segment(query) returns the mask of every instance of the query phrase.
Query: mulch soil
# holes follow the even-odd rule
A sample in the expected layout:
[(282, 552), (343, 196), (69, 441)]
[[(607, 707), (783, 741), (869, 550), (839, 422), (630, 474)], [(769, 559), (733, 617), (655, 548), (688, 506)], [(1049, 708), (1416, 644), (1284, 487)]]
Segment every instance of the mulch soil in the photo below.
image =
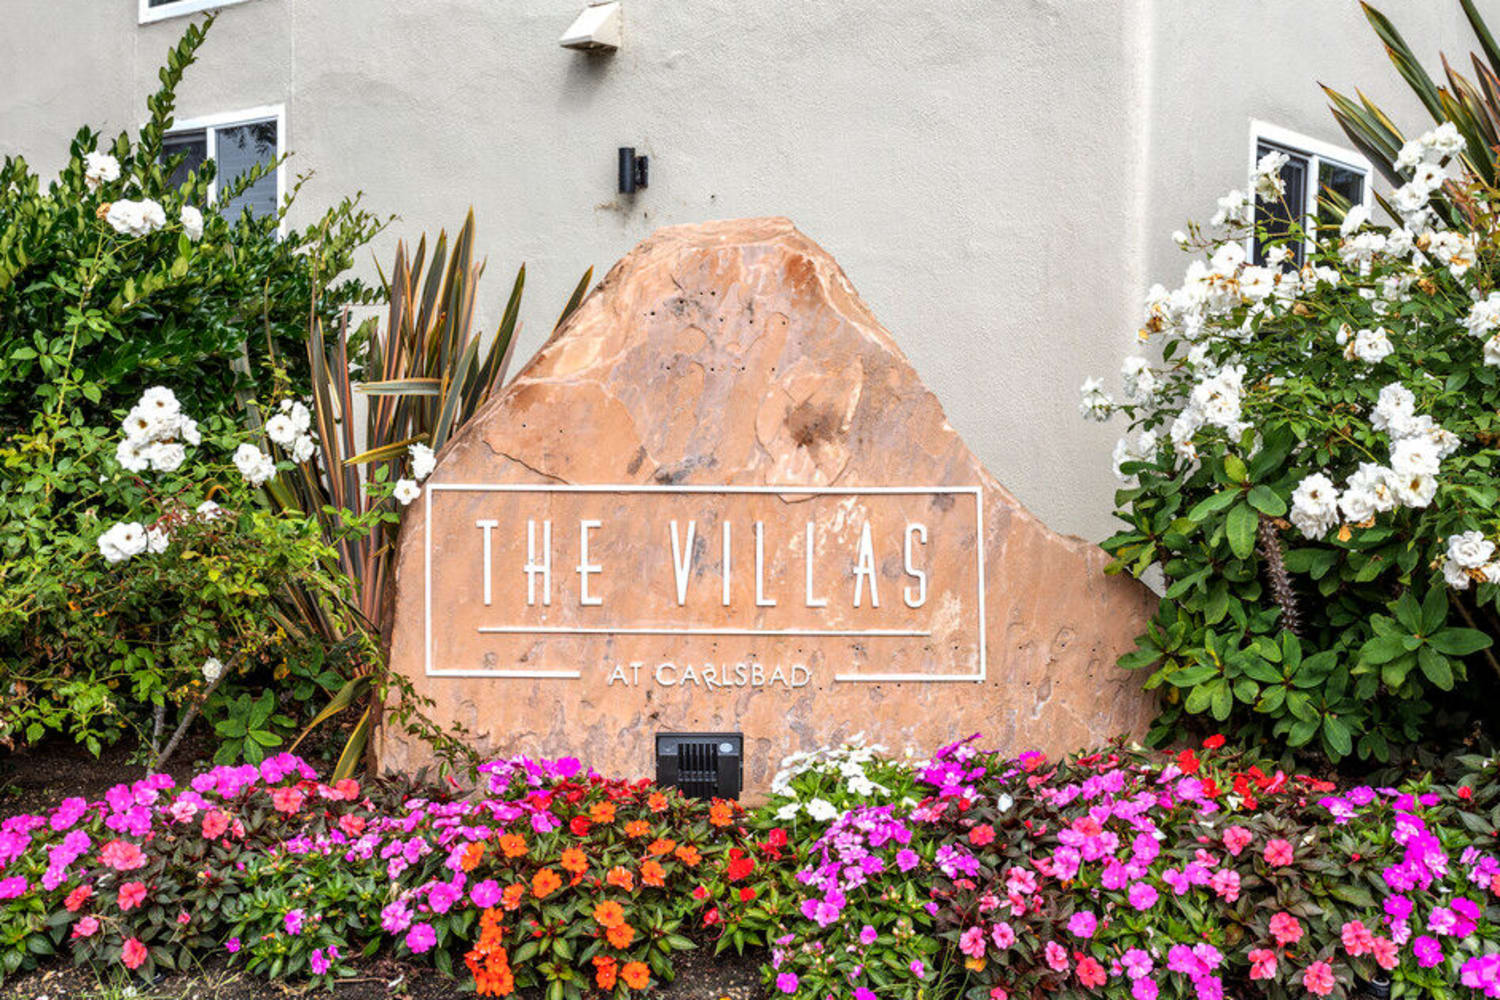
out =
[[(299, 996), (354, 1000), (389, 998), (428, 1000), (475, 996), (458, 981), (447, 979), (433, 970), (390, 959), (377, 959), (358, 966), (359, 975), (338, 983), (332, 993), (300, 984), (269, 982), (213, 961), (192, 972), (164, 976), (151, 983), (136, 982), (110, 971), (51, 964), (0, 983), (0, 1000), (279, 1000)], [(61, 742), (19, 752), (0, 753), (0, 817), (48, 810), (66, 796), (101, 798), (112, 785), (137, 780), (147, 772), (129, 746), (108, 747), (98, 759), (74, 744)], [(677, 979), (650, 994), (662, 1000), (761, 1000), (768, 996), (760, 984), (759, 956), (711, 955), (702, 949), (674, 956)], [(181, 782), (208, 765), (213, 743), (204, 741), (183, 746), (165, 769)], [(311, 761), (329, 748), (301, 748)], [(522, 993), (523, 1000), (537, 1000)]]

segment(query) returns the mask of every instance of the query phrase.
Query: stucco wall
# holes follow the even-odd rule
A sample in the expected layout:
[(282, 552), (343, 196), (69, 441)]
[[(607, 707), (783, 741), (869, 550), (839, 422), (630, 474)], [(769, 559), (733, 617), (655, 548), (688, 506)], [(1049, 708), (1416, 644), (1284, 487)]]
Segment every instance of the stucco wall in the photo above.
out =
[[(1205, 220), (1218, 193), (1244, 182), (1248, 119), (1257, 116), (1331, 141), (1339, 138), (1314, 81), (1363, 86), (1414, 122), (1418, 116), (1354, 3), (1341, 0), (949, 0), (894, 3), (625, 0), (625, 45), (615, 56), (583, 56), (555, 44), (583, 0), (450, 0), (417, 4), (355, 0), (253, 0), (226, 9), (180, 95), (180, 118), (284, 102), (294, 170), (316, 170), (296, 217), (306, 219), (340, 194), (363, 188), (371, 208), (404, 216), (375, 252), (387, 256), (396, 236), (457, 225), (472, 202), (490, 269), (482, 297), (485, 324), (495, 322), (514, 266), (529, 265), (521, 357), (536, 348), (583, 268), (603, 269), (658, 225), (725, 217), (785, 214), (832, 252), (946, 406), (951, 423), (1002, 481), (1055, 528), (1099, 539), (1111, 530), (1109, 453), (1118, 429), (1080, 422), (1076, 388), (1086, 374), (1111, 374), (1133, 339), (1139, 294), (1151, 280), (1175, 278), (1183, 265), (1166, 238), (1188, 215)], [(55, 171), (74, 129), (86, 120), (110, 132), (138, 124), (161, 57), (185, 22), (136, 25), (136, 0), (5, 0), (6, 32), (0, 36), (0, 149)], [(1426, 57), (1470, 47), (1456, 2), (1388, 0), (1383, 4)], [(615, 147), (632, 144), (652, 158), (651, 187), (629, 202), (614, 194)]]

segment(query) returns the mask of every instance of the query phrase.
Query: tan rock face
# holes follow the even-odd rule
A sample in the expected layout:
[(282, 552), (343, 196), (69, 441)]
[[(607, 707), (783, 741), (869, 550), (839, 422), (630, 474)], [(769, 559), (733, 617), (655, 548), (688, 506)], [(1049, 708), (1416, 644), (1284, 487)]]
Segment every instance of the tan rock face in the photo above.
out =
[[(925, 748), (979, 731), (1002, 749), (1060, 752), (1145, 727), (1153, 705), (1114, 664), (1149, 618), (1153, 598), (1134, 581), (1102, 574), (1108, 558), (1094, 545), (1050, 532), (994, 480), (947, 424), (941, 408), (827, 253), (781, 218), (665, 228), (625, 257), (525, 369), (442, 453), (422, 497), (408, 509), (399, 558), (392, 665), (436, 703), (435, 721), (458, 724), (489, 754), (576, 755), (606, 774), (650, 775), (657, 732), (738, 731), (745, 735), (745, 787), (763, 792), (783, 755), (863, 733), (892, 749)], [(426, 761), (424, 749), (386, 733), (381, 742), (385, 765), (403, 769)]]

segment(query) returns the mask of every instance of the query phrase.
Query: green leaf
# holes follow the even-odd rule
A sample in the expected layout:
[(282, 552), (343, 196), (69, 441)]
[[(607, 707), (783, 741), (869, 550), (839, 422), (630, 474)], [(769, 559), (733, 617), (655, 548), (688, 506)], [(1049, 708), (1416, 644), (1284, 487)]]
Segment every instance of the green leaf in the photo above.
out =
[(1223, 462), (1225, 473), (1231, 480), (1242, 483), (1247, 480), (1248, 474), (1245, 464), (1237, 455), (1227, 454), (1224, 458)]
[(1480, 630), (1465, 628), (1448, 628), (1436, 633), (1430, 637), (1429, 642), (1436, 650), (1449, 656), (1465, 656), (1489, 648), (1493, 641), (1490, 636)]
[(1394, 634), (1396, 635), (1379, 635), (1367, 641), (1360, 649), (1359, 658), (1363, 662), (1375, 665), (1386, 663), (1408, 652), (1404, 642), (1406, 635)]
[(1259, 515), (1249, 505), (1241, 503), (1235, 506), (1230, 511), (1227, 519), (1226, 533), (1231, 549), (1238, 558), (1247, 558), (1254, 550), (1256, 532), (1259, 522)]
[(1240, 491), (1236, 489), (1227, 489), (1202, 500), (1193, 507), (1187, 515), (1190, 520), (1196, 522), (1202, 522), (1210, 515), (1226, 508), (1233, 504), (1240, 495)]
[(1423, 674), (1437, 687), (1445, 691), (1452, 690), (1454, 681), (1449, 659), (1436, 651), (1429, 645), (1423, 645), (1418, 652), (1418, 662)]
[(1347, 724), (1340, 719), (1330, 715), (1323, 719), (1323, 736), (1335, 759), (1349, 755), (1353, 750), (1351, 732)]
[(1267, 486), (1262, 484), (1252, 487), (1247, 496), (1248, 502), (1260, 512), (1269, 516), (1276, 517), (1284, 515), (1287, 510), (1287, 504), (1276, 492)]

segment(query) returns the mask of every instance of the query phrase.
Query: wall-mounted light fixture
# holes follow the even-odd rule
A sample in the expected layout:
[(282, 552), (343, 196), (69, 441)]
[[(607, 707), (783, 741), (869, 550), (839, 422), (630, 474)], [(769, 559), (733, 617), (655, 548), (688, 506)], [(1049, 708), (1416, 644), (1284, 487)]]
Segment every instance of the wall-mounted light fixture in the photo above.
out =
[(559, 39), (560, 46), (574, 49), (601, 52), (613, 51), (621, 45), (623, 17), (620, 0), (596, 0), (584, 9)]
[(618, 192), (624, 194), (634, 194), (637, 190), (648, 187), (648, 157), (644, 155), (637, 156), (634, 147), (618, 147)]

